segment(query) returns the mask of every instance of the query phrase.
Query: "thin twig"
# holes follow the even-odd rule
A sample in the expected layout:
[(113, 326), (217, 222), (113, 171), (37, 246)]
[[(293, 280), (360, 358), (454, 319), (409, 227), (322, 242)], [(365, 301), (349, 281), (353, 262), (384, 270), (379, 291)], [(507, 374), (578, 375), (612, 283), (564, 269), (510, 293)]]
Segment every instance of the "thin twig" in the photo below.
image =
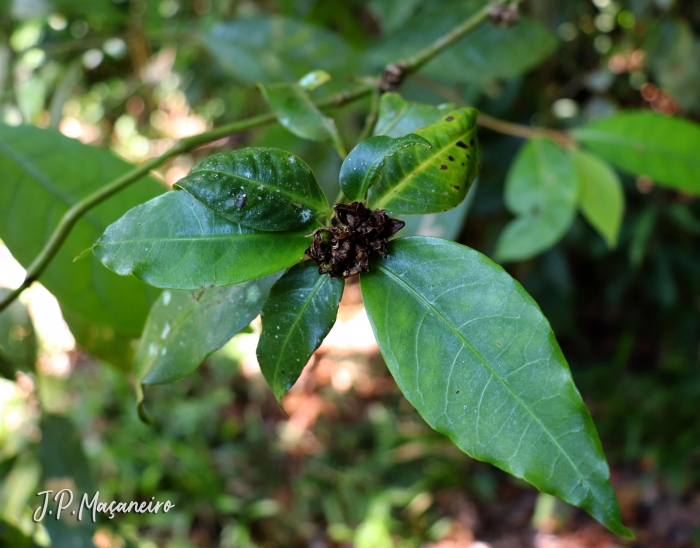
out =
[[(527, 126), (501, 120), (480, 112), (477, 119), (477, 124), (482, 127), (486, 128), (499, 133), (529, 139), (541, 137), (552, 139), (564, 148), (570, 148), (576, 146), (575, 140), (565, 131), (534, 127)], [(449, 86), (444, 85), (422, 76), (416, 76), (415, 81), (420, 85), (430, 90), (458, 106), (468, 106), (459, 93)]]

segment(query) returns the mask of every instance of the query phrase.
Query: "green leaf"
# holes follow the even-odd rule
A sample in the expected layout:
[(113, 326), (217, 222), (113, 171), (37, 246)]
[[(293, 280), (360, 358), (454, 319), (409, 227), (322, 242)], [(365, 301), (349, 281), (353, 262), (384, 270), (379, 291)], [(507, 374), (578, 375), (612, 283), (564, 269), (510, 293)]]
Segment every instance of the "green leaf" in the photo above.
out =
[[(105, 150), (83, 144), (52, 130), (44, 130), (28, 126), (12, 127), (0, 126), (0, 169), (3, 179), (0, 185), (0, 236), (17, 260), (26, 268), (39, 252), (65, 212), (80, 200), (104, 186), (109, 181), (134, 168)], [(90, 211), (78, 221), (40, 279), (41, 283), (57, 297), (63, 309), (69, 307), (73, 314), (66, 319), (79, 345), (85, 345), (84, 330), (76, 327), (73, 319), (79, 318), (81, 325), (91, 325), (98, 330), (111, 332), (127, 339), (139, 338), (151, 305), (157, 297), (158, 291), (145, 286), (134, 279), (121, 278), (105, 269), (95, 257), (88, 257), (74, 261), (84, 250), (90, 248), (109, 225), (134, 206), (162, 193), (163, 187), (150, 177), (145, 177)]]
[(463, 108), (452, 112), (436, 123), (413, 132), (432, 144), (432, 148), (410, 147), (385, 158), (381, 180), (369, 189), (369, 207), (381, 208), (395, 214), (413, 214), (432, 213), (451, 209), (463, 201), (479, 169), (479, 151), (476, 136), (476, 108)]
[(269, 297), (262, 310), (262, 332), (257, 349), (257, 357), (263, 374), (278, 401), (283, 397), (296, 381), (313, 353), (319, 346), (335, 322), (345, 282), (341, 279), (319, 274), (317, 266), (310, 260), (293, 267), (273, 286)]
[(314, 218), (329, 214), (330, 209), (327, 200), (308, 165), (291, 153), (272, 148), (248, 148), (240, 150), (212, 155), (195, 166), (186, 177), (175, 184), (189, 193), (210, 209), (230, 220), (251, 228), (267, 231), (280, 231), (297, 229), (309, 224)]
[(455, 108), (451, 103), (437, 107), (425, 104), (407, 102), (397, 93), (390, 92), (383, 94), (380, 100), (377, 122), (374, 131), (374, 135), (385, 135), (391, 137), (400, 137), (436, 122)]
[[(380, 100), (378, 120), (374, 131), (375, 135), (386, 135), (392, 137), (399, 137), (434, 123), (454, 109), (454, 105), (447, 104), (436, 107), (431, 105), (407, 102), (398, 93), (384, 93)], [(407, 223), (402, 231), (401, 235), (424, 235), (433, 236), (449, 239), (456, 239), (461, 230), (471, 203), (470, 196), (474, 197), (477, 185), (476, 181), (470, 188), (464, 201), (456, 207), (444, 212), (421, 215), (402, 215), (399, 217)]]
[(118, 221), (109, 227), (94, 247), (94, 253), (108, 268), (121, 275), (130, 275), (158, 287), (177, 289), (198, 289), (204, 287), (230, 285), (265, 276), (288, 267), (301, 259), (310, 242), (303, 232), (260, 232), (229, 221), (204, 206), (185, 191), (171, 191), (131, 210)]
[(470, 248), (435, 238), (415, 237), (389, 242), (390, 255), (376, 260), (370, 273), (361, 275), (362, 296), (382, 354), (401, 391), (431, 427), (449, 436), (458, 447), (476, 459), (489, 462), (539, 488), (585, 510), (618, 535), (631, 536), (622, 524), (619, 508), (609, 480), (609, 472), (594, 424), (573, 382), (567, 363), (544, 315), (524, 289), (499, 266)]
[(210, 354), (221, 347), (251, 322), (260, 312), (273, 283), (280, 277), (277, 273), (266, 277), (231, 286), (213, 288), (195, 291), (164, 291), (151, 310), (135, 359), (134, 367), (137, 380), (145, 384), (157, 384), (173, 382), (192, 374)]
[(658, 184), (695, 194), (700, 193), (700, 153), (700, 126), (687, 120), (643, 111), (629, 111), (590, 123), (583, 127), (573, 130), (573, 137), (617, 167), (634, 174), (648, 177)]
[[(521, 17), (513, 27), (506, 29), (487, 24), (482, 24), (423, 67), (419, 73), (443, 81), (485, 85), (499, 79), (515, 77), (538, 65), (556, 49), (558, 42), (554, 35), (539, 23), (527, 17)], [(428, 3), (427, 7), (407, 22), (397, 31), (380, 42), (370, 53), (370, 62), (378, 68), (390, 62), (409, 57), (449, 32), (460, 22), (465, 20), (483, 7), (484, 2), (477, 0), (471, 1), (455, 0), (451, 2)]]
[(326, 71), (320, 70), (316, 70), (306, 74), (298, 81), (298, 85), (305, 90), (312, 91), (331, 80), (331, 76)]
[(341, 157), (345, 156), (344, 147), (333, 118), (325, 117), (311, 100), (306, 91), (299, 84), (284, 84), (268, 85), (258, 84), (267, 102), (281, 124), (291, 132), (299, 137), (313, 141), (326, 142), (333, 145), (338, 151)]
[(594, 155), (575, 149), (571, 154), (572, 159), (579, 183), (579, 193), (578, 200), (582, 213), (590, 223), (603, 237), (610, 248), (615, 248), (624, 211), (624, 195), (621, 183), (615, 171), (606, 163)]
[(366, 199), (369, 189), (379, 181), (386, 157), (390, 156), (407, 147), (418, 145), (432, 148), (431, 144), (424, 138), (414, 134), (409, 134), (402, 137), (394, 138), (383, 136), (377, 136), (366, 139), (357, 145), (350, 153), (341, 166), (340, 175), (340, 186), (346, 197), (353, 201), (362, 201)]
[(2, 519), (0, 519), (0, 546), (5, 546), (15, 548), (35, 548), (39, 546), (34, 543), (31, 536), (27, 536), (23, 531), (13, 525)]
[(570, 156), (553, 142), (545, 139), (537, 138), (529, 141), (520, 151), (508, 172), (505, 190), (505, 201), (509, 210), (518, 216), (506, 226), (497, 243), (496, 256), (499, 261), (513, 261), (529, 258), (553, 246), (566, 232), (574, 219), (578, 192), (578, 179)]
[[(16, 371), (34, 371), (37, 357), (37, 342), (32, 320), (25, 305), (16, 299), (7, 309), (0, 313), (0, 375), (14, 382)], [(0, 288), (0, 300), (10, 293), (10, 289)]]
[(203, 37), (204, 44), (223, 67), (241, 81), (250, 84), (259, 83), (294, 82), (315, 68), (325, 70), (334, 75), (353, 72), (355, 56), (345, 42), (336, 35), (319, 27), (300, 21), (277, 16), (244, 18), (214, 25)]
[[(54, 490), (53, 496), (59, 489), (68, 488), (73, 492), (73, 508), (77, 510), (84, 492), (91, 499), (97, 490), (90, 471), (89, 463), (82, 447), (82, 440), (80, 434), (70, 421), (63, 416), (46, 414), (42, 417), (40, 425), (41, 429), (41, 440), (39, 444), (38, 453), (42, 468), (42, 490)], [(46, 528), (53, 546), (93, 547), (92, 538), (96, 527), (91, 518), (90, 510), (83, 507), (82, 520), (78, 521), (76, 515), (71, 514), (71, 510), (64, 510), (59, 520), (46, 514), (42, 523)], [(70, 497), (66, 495), (65, 503)]]

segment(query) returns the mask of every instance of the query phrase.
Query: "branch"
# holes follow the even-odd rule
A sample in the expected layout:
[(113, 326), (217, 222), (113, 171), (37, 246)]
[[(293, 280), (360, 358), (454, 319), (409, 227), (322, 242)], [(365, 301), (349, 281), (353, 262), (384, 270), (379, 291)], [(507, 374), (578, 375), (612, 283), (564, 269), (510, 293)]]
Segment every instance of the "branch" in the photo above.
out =
[(471, 32), (487, 19), (503, 7), (510, 4), (516, 5), (521, 0), (494, 0), (489, 2), (473, 15), (452, 30), (412, 56), (388, 65), (382, 74), (380, 86), (381, 91), (395, 91), (402, 84), (406, 77), (416, 72), (431, 60), (465, 36)]
[[(563, 148), (570, 148), (576, 146), (576, 141), (565, 131), (542, 128), (532, 127), (501, 120), (480, 112), (477, 119), (478, 125), (499, 133), (529, 139), (540, 137), (545, 137), (553, 140)], [(444, 85), (422, 76), (416, 76), (415, 79), (418, 84), (432, 91), (446, 100), (460, 106), (467, 106), (462, 96), (449, 86)]]
[[(66, 212), (42, 250), (28, 268), (26, 277), (22, 285), (13, 291), (0, 302), (0, 313), (42, 274), (59, 249), (78, 220), (88, 211), (100, 203), (144, 176), (170, 158), (232, 134), (276, 121), (274, 114), (268, 113), (236, 122), (181, 140), (162, 155), (145, 162), (74, 205)], [(475, 14), (451, 31), (411, 57), (386, 67), (377, 85), (380, 91), (397, 88), (406, 76), (416, 71), (426, 63), (484, 22), (497, 9), (520, 0), (495, 0), (488, 3)], [(372, 92), (373, 86), (366, 84), (353, 91), (346, 90), (316, 105), (323, 109), (342, 105), (356, 100)], [(398, 80), (387, 84), (387, 77), (396, 76), (398, 70)]]

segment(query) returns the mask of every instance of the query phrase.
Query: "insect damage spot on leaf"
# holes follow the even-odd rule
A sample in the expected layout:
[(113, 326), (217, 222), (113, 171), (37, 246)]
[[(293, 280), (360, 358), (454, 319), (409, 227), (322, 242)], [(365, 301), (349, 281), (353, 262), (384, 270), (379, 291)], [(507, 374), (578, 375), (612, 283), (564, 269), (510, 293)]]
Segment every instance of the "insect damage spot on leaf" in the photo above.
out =
[(353, 202), (349, 204), (337, 204), (333, 207), (334, 213), (331, 219), (331, 227), (321, 227), (312, 232), (313, 244), (304, 252), (319, 265), (318, 274), (328, 274), (332, 277), (341, 277), (346, 278), (369, 270), (369, 260), (373, 251), (377, 251), (383, 256), (387, 255), (386, 241), (405, 226), (404, 222), (387, 216), (385, 210), (369, 210), (361, 202)]
[(454, 119), (454, 117), (450, 115), (451, 116), (449, 116), (445, 119), (448, 121), (453, 121)]
[(447, 166), (448, 165), (442, 164), (440, 168), (442, 170), (447, 170)]
[(456, 144), (456, 146), (457, 146), (464, 149), (468, 149), (470, 147), (467, 145), (462, 141), (458, 141)]

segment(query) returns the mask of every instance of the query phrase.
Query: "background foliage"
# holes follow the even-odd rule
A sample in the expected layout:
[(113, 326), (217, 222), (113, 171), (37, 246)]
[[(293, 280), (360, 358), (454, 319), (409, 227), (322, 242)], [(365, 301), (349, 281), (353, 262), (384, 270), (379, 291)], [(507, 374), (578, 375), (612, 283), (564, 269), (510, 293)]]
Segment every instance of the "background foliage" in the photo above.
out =
[[(466, 457), (424, 424), (400, 395), (373, 347), (326, 347), (285, 404), (285, 416), (248, 360), (256, 333), (241, 334), (184, 382), (148, 390), (155, 428), (138, 422), (129, 377), (106, 363), (128, 370), (157, 290), (107, 271), (92, 254), (73, 261), (127, 210), (165, 191), (214, 150), (269, 145), (294, 152), (310, 165), (330, 201), (337, 194), (338, 142), (354, 143), (361, 133), (370, 97), (335, 111), (315, 143), (298, 137), (300, 129), (267, 124), (169, 160), (156, 174), (110, 199), (83, 218), (40, 281), (55, 297), (80, 350), (57, 349), (40, 330), (39, 361), (35, 363), (34, 331), (20, 302), (0, 316), (0, 367), (3, 373), (0, 436), (0, 545), (31, 545), (33, 495), (41, 486), (70, 479), (80, 490), (99, 490), (106, 500), (172, 499), (177, 509), (166, 516), (119, 516), (94, 528), (47, 523), (33, 541), (61, 546), (75, 538), (101, 546), (415, 546), (482, 539), (497, 545), (538, 543), (550, 532), (582, 545), (612, 541), (585, 517)], [(698, 441), (700, 232), (698, 126), (677, 121), (700, 116), (700, 10), (691, 2), (534, 0), (524, 4), (522, 20), (509, 30), (485, 24), (405, 83), (400, 92), (408, 100), (434, 105), (474, 106), (497, 119), (571, 132), (589, 151), (570, 156), (550, 142), (480, 129), (482, 165), (479, 181), (463, 206), (443, 214), (409, 217), (406, 231), (455, 239), (505, 263), (548, 316), (601, 434), (626, 522), (637, 532), (639, 546), (700, 546), (699, 449)], [(347, 76), (377, 74), (386, 63), (413, 54), (469, 15), (480, 3), (442, 0), (270, 1), (196, 0), (128, 1), (7, 0), (1, 4), (0, 78), (4, 127), (0, 127), (0, 238), (25, 268), (68, 207), (129, 167), (164, 152), (175, 140), (267, 110), (267, 100), (255, 84), (262, 81), (271, 107), (279, 82), (292, 83), (311, 70), (327, 70), (332, 80), (310, 93), (315, 100), (360, 84)], [(560, 184), (555, 193), (544, 191), (526, 177), (535, 165), (554, 172)], [(439, 110), (393, 102), (386, 108), (408, 109), (427, 124), (441, 115)], [(359, 287), (349, 288), (342, 310), (358, 313)], [(376, 134), (398, 136), (407, 133), (388, 122), (377, 125)], [(641, 147), (645, 152), (644, 178), (630, 154)], [(0, 274), (8, 274), (13, 263), (8, 253), (0, 256)], [(600, 131), (622, 135), (628, 142), (602, 142)], [(650, 112), (610, 118), (616, 111), (635, 108)], [(152, 365), (141, 359), (136, 374), (141, 379)], [(18, 158), (29, 159), (35, 170), (17, 169)], [(362, 340), (357, 329), (344, 335)], [(212, 333), (224, 343), (228, 333)]]

